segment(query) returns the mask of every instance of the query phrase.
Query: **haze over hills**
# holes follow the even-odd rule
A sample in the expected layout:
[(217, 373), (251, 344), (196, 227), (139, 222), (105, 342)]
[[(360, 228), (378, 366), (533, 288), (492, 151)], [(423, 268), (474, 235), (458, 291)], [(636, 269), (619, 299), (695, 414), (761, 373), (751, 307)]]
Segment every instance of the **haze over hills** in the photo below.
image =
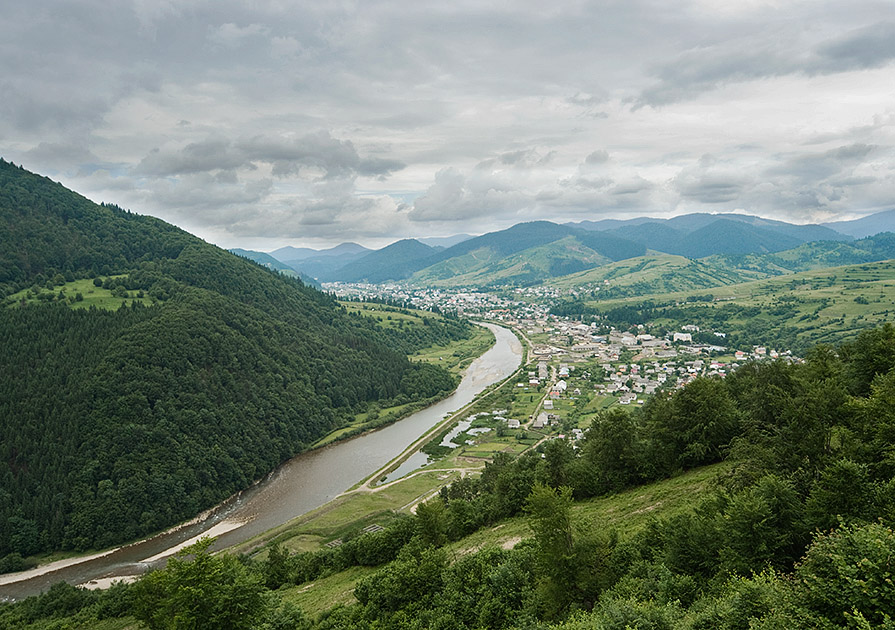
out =
[(327, 277), (331, 272), (365, 256), (373, 251), (355, 243), (343, 243), (335, 247), (318, 251), (305, 248), (299, 248), (285, 247), (271, 252), (271, 256), (298, 271), (312, 277), (319, 279)]
[(368, 253), (337, 269), (321, 275), (321, 280), (326, 281), (336, 280), (346, 282), (369, 282), (376, 283), (405, 278), (422, 264), (423, 266), (436, 255), (439, 250), (412, 239), (405, 239), (396, 242), (382, 249)]
[(447, 237), (437, 237), (419, 238), (415, 239), (431, 247), (447, 248), (475, 237), (473, 235), (465, 234), (459, 234)]
[[(190, 517), (259, 479), (287, 458), (348, 421), (373, 402), (423, 400), (452, 388), (455, 379), (443, 368), (407, 361), (408, 352), (469, 333), (465, 322), (431, 317), (430, 325), (395, 330), (380, 327), (370, 318), (349, 314), (328, 295), (220, 249), (162, 221), (109, 206), (99, 206), (57, 184), (0, 159), (0, 403), (0, 559), (11, 552), (26, 556), (41, 550), (101, 548), (144, 535)], [(78, 308), (95, 291), (108, 296), (105, 308)]]
[(289, 246), (280, 248), (269, 254), (282, 262), (306, 260), (310, 258), (337, 257), (341, 257), (357, 255), (362, 255), (373, 251), (356, 243), (346, 242), (338, 245), (334, 247), (322, 250), (316, 250), (308, 248), (298, 248)]
[(880, 212), (855, 220), (831, 222), (822, 225), (844, 234), (859, 238), (870, 236), (883, 232), (895, 232), (895, 209)]
[(246, 250), (239, 248), (234, 248), (227, 251), (242, 257), (246, 258), (272, 270), (277, 271), (285, 275), (298, 278), (304, 283), (319, 289), (320, 285), (314, 278), (305, 274), (278, 260), (269, 254), (251, 250)]

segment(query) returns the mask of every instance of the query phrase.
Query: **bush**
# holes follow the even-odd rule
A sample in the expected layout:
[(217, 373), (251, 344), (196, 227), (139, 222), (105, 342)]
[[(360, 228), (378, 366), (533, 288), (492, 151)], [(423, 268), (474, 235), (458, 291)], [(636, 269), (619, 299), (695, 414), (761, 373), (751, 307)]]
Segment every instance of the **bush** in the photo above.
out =
[(859, 615), (875, 626), (895, 618), (895, 582), (892, 578), (895, 571), (895, 531), (877, 523), (862, 526), (850, 525), (818, 537), (810, 547), (796, 573), (797, 582), (805, 605), (835, 623), (842, 624)]

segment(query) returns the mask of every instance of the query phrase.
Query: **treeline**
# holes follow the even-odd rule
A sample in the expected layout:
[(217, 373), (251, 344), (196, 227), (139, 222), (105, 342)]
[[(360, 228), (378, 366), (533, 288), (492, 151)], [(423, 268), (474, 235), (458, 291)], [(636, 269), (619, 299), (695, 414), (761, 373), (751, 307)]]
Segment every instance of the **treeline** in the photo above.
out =
[(351, 316), (330, 296), (212, 246), (162, 222), (93, 204), (56, 184), (3, 162), (0, 166), (0, 279), (8, 288), (103, 272), (96, 280), (114, 290), (143, 291), (155, 304), (132, 303), (118, 310), (70, 310), (65, 302), (0, 307), (0, 529), (0, 571), (22, 569), (28, 556), (45, 550), (99, 548), (134, 539), (188, 518), (259, 479), (283, 461), (374, 404), (428, 401), (453, 389), (457, 381), (446, 369), (409, 362), (406, 355), (423, 347), (469, 336), (469, 323), (430, 316), (422, 325), (399, 331), (381, 327), (371, 318)]
[(128, 212), (114, 205), (97, 205), (53, 182), (0, 159), (0, 297), (31, 286), (38, 275), (49, 278), (59, 273), (81, 278), (125, 272), (141, 261), (162, 258), (176, 258), (185, 245), (197, 239), (182, 230), (157, 219)]

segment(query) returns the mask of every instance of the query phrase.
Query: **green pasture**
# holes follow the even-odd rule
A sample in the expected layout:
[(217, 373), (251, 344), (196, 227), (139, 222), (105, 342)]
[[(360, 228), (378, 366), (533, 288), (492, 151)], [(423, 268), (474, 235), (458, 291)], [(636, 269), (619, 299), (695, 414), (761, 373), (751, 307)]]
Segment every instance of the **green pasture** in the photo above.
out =
[(5, 301), (11, 306), (20, 306), (50, 302), (64, 303), (72, 308), (95, 308), (109, 310), (116, 310), (122, 306), (137, 302), (147, 305), (152, 304), (153, 300), (147, 296), (138, 297), (139, 291), (127, 291), (127, 297), (116, 297), (111, 290), (95, 286), (92, 279), (81, 279), (55, 286), (51, 289), (35, 286), (18, 292), (8, 297)]

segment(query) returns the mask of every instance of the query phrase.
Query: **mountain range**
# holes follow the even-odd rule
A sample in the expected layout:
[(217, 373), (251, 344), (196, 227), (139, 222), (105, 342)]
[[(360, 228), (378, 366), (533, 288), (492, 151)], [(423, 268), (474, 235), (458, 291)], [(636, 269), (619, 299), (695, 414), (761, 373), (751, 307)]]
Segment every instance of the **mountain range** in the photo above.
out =
[[(641, 256), (648, 252), (676, 255), (692, 260), (722, 257), (727, 268), (738, 268), (739, 262), (769, 271), (773, 265), (779, 265), (778, 274), (789, 268), (772, 261), (775, 254), (818, 242), (815, 254), (824, 256), (827, 262), (839, 256), (845, 259), (865, 259), (868, 253), (852, 252), (848, 244), (855, 239), (895, 229), (895, 209), (857, 220), (823, 224), (799, 225), (750, 215), (693, 213), (667, 219), (643, 217), (626, 220), (610, 219), (563, 224), (541, 221), (519, 224), (507, 229), (475, 237), (460, 234), (452, 245), (442, 248), (432, 243), (448, 244), (452, 241), (405, 239), (373, 252), (351, 242), (323, 251), (285, 247), (270, 254), (283, 263), (323, 282), (367, 282), (408, 281), (418, 285), (459, 286), (530, 285), (600, 267), (605, 264)], [(808, 250), (802, 249), (794, 257), (804, 259)]]

